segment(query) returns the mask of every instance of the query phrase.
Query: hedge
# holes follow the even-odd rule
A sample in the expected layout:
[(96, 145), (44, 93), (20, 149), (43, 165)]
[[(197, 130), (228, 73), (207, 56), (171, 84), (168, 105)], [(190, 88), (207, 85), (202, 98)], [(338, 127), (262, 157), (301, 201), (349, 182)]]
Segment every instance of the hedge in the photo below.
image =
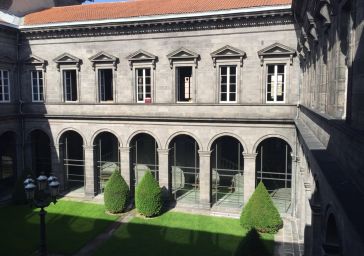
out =
[(162, 191), (158, 183), (150, 171), (147, 171), (137, 186), (136, 190), (135, 201), (137, 211), (142, 215), (148, 217), (152, 217), (160, 214), (162, 209)]
[(272, 200), (266, 188), (262, 182), (260, 182), (250, 199), (243, 209), (240, 218), (240, 222), (243, 227), (247, 229), (251, 229), (254, 228), (258, 231), (262, 233), (275, 233), (283, 227), (283, 222), (277, 209), (274, 205)]
[(104, 192), (104, 201), (106, 210), (111, 213), (119, 213), (123, 211), (126, 207), (128, 203), (129, 195), (129, 188), (127, 184), (121, 175), (119, 170), (115, 168), (115, 170), (106, 184)]

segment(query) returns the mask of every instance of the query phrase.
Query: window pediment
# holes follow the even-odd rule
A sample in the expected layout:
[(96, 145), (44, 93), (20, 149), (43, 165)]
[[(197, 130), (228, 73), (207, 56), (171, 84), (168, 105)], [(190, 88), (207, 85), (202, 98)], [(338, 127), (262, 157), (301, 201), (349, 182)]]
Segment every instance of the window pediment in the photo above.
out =
[(78, 70), (80, 70), (80, 67), (82, 60), (70, 54), (66, 53), (63, 54), (54, 59), (55, 60), (53, 61), (57, 63), (57, 70), (60, 71), (60, 65), (67, 65), (72, 64), (77, 66)]
[(196, 68), (197, 68), (197, 63), (200, 56), (200, 55), (194, 52), (183, 47), (180, 48), (174, 51), (167, 55), (167, 59), (168, 58), (170, 63), (170, 67), (173, 68), (173, 62), (177, 60), (193, 60), (194, 63)]
[(244, 65), (243, 64), (243, 60), (246, 55), (247, 54), (243, 51), (234, 47), (227, 45), (211, 53), (211, 56), (213, 60), (214, 67), (216, 67), (216, 59), (222, 58), (221, 59), (226, 58), (224, 59), (233, 58), (239, 58), (240, 60), (240, 66)]
[(30, 65), (37, 66), (41, 66), (43, 70), (45, 70), (48, 63), (47, 61), (39, 57), (34, 55), (30, 55), (28, 58), (23, 61), (24, 65)]
[(96, 63), (97, 64), (112, 63), (113, 66), (116, 71), (117, 69), (117, 64), (119, 60), (118, 58), (114, 56), (103, 51), (101, 51), (95, 55), (89, 58), (89, 59), (92, 63), (93, 70), (95, 70)]
[(293, 62), (293, 57), (296, 53), (297, 52), (293, 49), (289, 47), (279, 43), (275, 43), (263, 49), (258, 52), (258, 56), (260, 57), (261, 61), (261, 65), (263, 65), (264, 59), (266, 57), (289, 57), (290, 59), (290, 63), (292, 66)]
[(127, 57), (127, 60), (128, 58), (130, 68), (133, 69), (133, 63), (136, 62), (149, 62), (152, 64), (153, 68), (154, 69), (155, 69), (155, 65), (158, 58), (157, 56), (143, 50), (138, 50)]

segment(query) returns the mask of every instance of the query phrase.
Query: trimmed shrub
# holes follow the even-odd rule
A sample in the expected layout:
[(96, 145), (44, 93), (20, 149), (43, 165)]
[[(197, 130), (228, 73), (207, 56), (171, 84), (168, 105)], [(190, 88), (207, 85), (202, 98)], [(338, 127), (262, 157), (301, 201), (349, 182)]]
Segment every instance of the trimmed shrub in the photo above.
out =
[(136, 208), (139, 213), (147, 217), (152, 217), (160, 214), (162, 207), (163, 202), (162, 199), (162, 191), (158, 183), (150, 171), (147, 171), (137, 186), (136, 191), (135, 200)]
[(127, 184), (121, 175), (119, 170), (115, 168), (115, 170), (106, 184), (104, 192), (104, 201), (106, 210), (111, 213), (119, 213), (123, 211), (126, 207), (128, 202), (129, 196), (129, 188)]
[(234, 254), (236, 256), (267, 256), (271, 255), (266, 248), (265, 244), (264, 244), (260, 235), (257, 231), (257, 230), (253, 228), (249, 230), (249, 231), (246, 235), (242, 240)]
[(254, 228), (258, 231), (262, 233), (276, 233), (279, 229), (283, 227), (283, 222), (278, 211), (274, 205), (272, 200), (266, 188), (262, 182), (260, 182), (250, 199), (243, 209), (240, 218), (240, 222), (243, 227), (247, 229), (251, 229)]
[(25, 191), (24, 186), (24, 181), (27, 177), (29, 175), (32, 173), (30, 169), (24, 169), (22, 173), (17, 179), (14, 186), (12, 193), (12, 202), (17, 205), (23, 205), (28, 203), (27, 200)]

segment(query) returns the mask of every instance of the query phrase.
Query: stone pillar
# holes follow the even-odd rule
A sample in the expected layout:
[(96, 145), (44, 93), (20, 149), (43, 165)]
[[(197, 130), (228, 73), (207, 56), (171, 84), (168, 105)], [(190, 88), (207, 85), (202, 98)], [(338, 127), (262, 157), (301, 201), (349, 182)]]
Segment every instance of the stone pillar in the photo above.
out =
[(51, 171), (58, 179), (60, 183), (60, 190), (64, 190), (66, 186), (65, 181), (65, 179), (63, 169), (60, 163), (60, 149), (59, 144), (53, 144), (55, 145), (50, 145), (51, 157), (51, 163), (52, 167)]
[(24, 157), (23, 154), (23, 148), (21, 143), (17, 143), (16, 146), (16, 173), (17, 177), (21, 177), (22, 174), (24, 170), (25, 166), (22, 165), (26, 163), (23, 162)]
[(312, 224), (311, 217), (312, 219), (311, 207), (309, 201), (311, 198), (312, 193), (311, 192), (311, 184), (305, 180), (304, 184), (305, 194), (305, 222), (304, 241), (305, 241), (304, 245), (304, 249), (305, 255), (312, 255), (312, 245), (314, 241), (313, 235)]
[(32, 170), (32, 172), (35, 172), (36, 171), (31, 169), (33, 168), (32, 159), (32, 146), (30, 142), (26, 142), (24, 145), (24, 162), (25, 160), (24, 166), (25, 164), (24, 169)]
[(255, 153), (251, 154), (245, 153), (243, 153), (244, 159), (244, 204), (246, 204), (253, 193), (255, 189), (256, 179), (256, 158), (257, 154)]
[(121, 174), (124, 179), (130, 188), (131, 182), (132, 182), (130, 177), (130, 147), (119, 147), (120, 159), (120, 168)]
[(158, 154), (159, 174), (159, 184), (162, 189), (163, 193), (163, 197), (166, 202), (169, 198), (169, 192), (170, 194), (169, 187), (169, 170), (168, 166), (169, 154), (169, 150), (167, 149), (158, 149)]
[(94, 164), (94, 146), (87, 146), (83, 145), (84, 151), (84, 162), (85, 182), (85, 193), (87, 197), (94, 197), (96, 193), (96, 186), (97, 186), (95, 177)]
[(200, 203), (202, 207), (206, 208), (210, 208), (211, 206), (211, 178), (210, 161), (211, 151), (203, 151), (199, 150), (199, 177), (200, 199)]

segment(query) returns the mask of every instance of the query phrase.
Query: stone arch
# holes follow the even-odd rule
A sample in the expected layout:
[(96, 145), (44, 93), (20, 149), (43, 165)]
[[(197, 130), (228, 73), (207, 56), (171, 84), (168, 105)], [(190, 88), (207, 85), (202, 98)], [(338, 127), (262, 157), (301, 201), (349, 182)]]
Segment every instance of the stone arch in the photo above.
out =
[(257, 150), (260, 143), (264, 141), (265, 139), (272, 138), (278, 138), (284, 140), (291, 148), (292, 152), (294, 152), (295, 147), (293, 147), (293, 144), (289, 139), (282, 135), (276, 134), (268, 134), (258, 139), (254, 145), (252, 151), (250, 152), (255, 153), (256, 153)]
[(42, 132), (47, 135), (50, 141), (50, 147), (53, 141), (53, 138), (52, 134), (49, 130), (45, 130), (41, 128), (37, 127), (38, 128), (33, 128), (27, 131), (25, 137), (25, 141), (29, 141), (31, 135), (34, 131), (38, 131)]
[(83, 145), (83, 146), (88, 145), (88, 143), (86, 139), (86, 138), (82, 132), (77, 129), (70, 127), (66, 128), (65, 128), (60, 131), (57, 135), (56, 141), (58, 145), (59, 143), (60, 145), (60, 140), (63, 134), (69, 131), (72, 131), (78, 133), (82, 138), (84, 144)]
[(8, 132), (15, 133), (17, 139), (18, 137), (19, 139), (19, 132), (15, 130), (17, 129), (3, 129), (5, 130), (0, 130), (0, 136), (1, 136)]
[(324, 233), (323, 242), (323, 248), (325, 253), (331, 253), (334, 255), (341, 255), (342, 247), (341, 248), (341, 243), (340, 230), (338, 224), (337, 219), (333, 210), (331, 206), (328, 206), (326, 214)]
[(133, 132), (128, 138), (126, 145), (128, 147), (130, 147), (130, 144), (134, 137), (138, 135), (139, 134), (147, 134), (154, 138), (157, 143), (159, 149), (162, 149), (162, 145), (158, 137), (153, 133), (149, 131), (145, 130), (140, 130)]
[(225, 132), (215, 135), (211, 140), (210, 138), (210, 140), (207, 147), (207, 150), (210, 150), (214, 142), (221, 137), (225, 136), (229, 136), (234, 138), (238, 140), (241, 144), (246, 153), (248, 153), (248, 149), (247, 145), (243, 139), (239, 136), (233, 133)]
[(118, 141), (120, 147), (124, 146), (123, 145), (121, 138), (118, 136), (116, 132), (110, 129), (104, 128), (102, 129), (100, 129), (95, 132), (94, 133), (92, 136), (90, 141), (91, 145), (93, 145), (95, 140), (99, 134), (106, 132), (106, 133), (110, 133), (116, 137)]
[(171, 134), (167, 140), (166, 145), (165, 143), (165, 148), (168, 149), (169, 145), (173, 140), (175, 138), (180, 135), (184, 135), (189, 136), (194, 139), (197, 143), (199, 147), (200, 150), (203, 150), (202, 144), (200, 140), (193, 134), (189, 132), (184, 131), (181, 131), (174, 133), (172, 135)]

